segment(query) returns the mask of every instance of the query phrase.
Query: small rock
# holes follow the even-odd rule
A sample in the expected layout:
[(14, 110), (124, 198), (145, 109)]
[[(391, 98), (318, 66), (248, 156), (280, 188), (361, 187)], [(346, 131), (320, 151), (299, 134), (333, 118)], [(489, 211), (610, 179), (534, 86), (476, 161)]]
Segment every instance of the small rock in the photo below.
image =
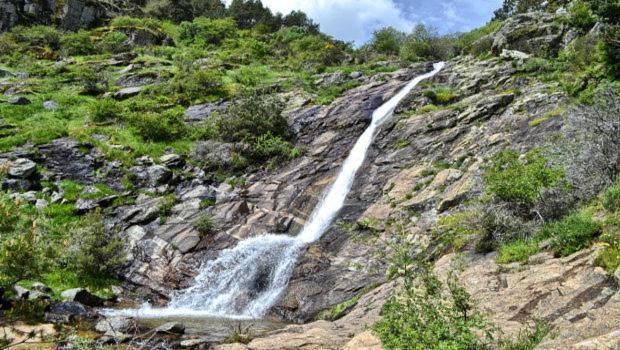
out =
[(135, 323), (133, 319), (126, 317), (111, 317), (109, 318), (105, 318), (101, 320), (95, 325), (95, 329), (97, 332), (104, 333), (110, 335), (114, 335), (117, 333), (124, 333), (135, 327)]
[(179, 323), (170, 322), (162, 325), (156, 328), (156, 333), (160, 333), (183, 334), (185, 331), (185, 327), (184, 325)]
[(510, 60), (524, 60), (530, 58), (530, 55), (526, 53), (517, 50), (513, 50), (503, 49), (501, 53), (500, 54), (500, 58)]
[(201, 339), (187, 339), (180, 342), (180, 346), (183, 348), (193, 348), (198, 346), (202, 344), (206, 344), (207, 342), (207, 340)]
[(114, 285), (110, 287), (112, 291), (116, 296), (119, 296), (123, 294), (123, 288), (119, 286)]
[(169, 167), (178, 167), (183, 165), (184, 161), (183, 157), (177, 154), (167, 154), (160, 157), (160, 159), (161, 163)]
[(110, 141), (110, 137), (106, 135), (98, 134), (92, 134), (91, 137), (93, 139), (96, 141), (102, 142), (106, 142)]
[(172, 172), (167, 167), (160, 165), (152, 165), (147, 170), (149, 179), (151, 184), (155, 186), (165, 184), (169, 182), (172, 178)]
[(140, 94), (143, 89), (143, 87), (130, 87), (128, 88), (122, 89), (119, 91), (113, 94), (114, 99), (119, 100), (123, 100), (137, 95)]
[(51, 101), (45, 101), (43, 104), (44, 109), (49, 110), (53, 110), (51, 111), (58, 109), (58, 105), (56, 102), (49, 100)]
[(83, 199), (81, 198), (76, 201), (75, 205), (75, 209), (76, 213), (85, 213), (92, 210), (97, 209), (95, 208), (105, 207), (111, 204), (114, 200), (119, 197), (115, 195), (110, 195), (112, 196), (107, 196), (102, 198), (94, 199)]
[(145, 165), (151, 165), (153, 164), (153, 160), (151, 157), (147, 156), (144, 156), (137, 158), (136, 161), (138, 164)]
[(362, 73), (358, 71), (354, 71), (349, 74), (349, 78), (352, 79), (357, 79), (362, 77), (363, 75)]
[(214, 201), (216, 200), (217, 192), (213, 187), (209, 187), (202, 185), (190, 189), (182, 193), (180, 197), (182, 201), (188, 201), (194, 199), (199, 199), (201, 200), (206, 199), (210, 199)]
[(18, 200), (22, 202), (32, 203), (36, 203), (37, 199), (36, 194), (36, 192), (32, 191), (27, 191), (29, 192), (21, 193), (16, 193), (11, 195), (10, 197), (15, 200)]
[(28, 299), (31, 291), (18, 285), (16, 285), (12, 287), (16, 295), (15, 297), (17, 300)]
[(36, 163), (28, 159), (24, 158), (19, 158), (11, 163), (8, 173), (8, 175), (14, 178), (23, 179), (27, 179), (32, 177), (36, 172)]
[(32, 289), (43, 293), (51, 293), (52, 291), (52, 289), (48, 286), (40, 282), (36, 282), (32, 284)]
[(27, 191), (37, 188), (38, 184), (35, 181), (23, 179), (5, 179), (2, 184), (2, 189), (12, 191), (14, 192)]
[(37, 199), (35, 205), (35, 206), (38, 210), (42, 210), (48, 207), (49, 205), (48, 201), (47, 201), (44, 199)]
[(94, 307), (98, 307), (103, 306), (104, 300), (92, 294), (83, 288), (76, 288), (70, 289), (62, 292), (61, 297), (63, 300), (72, 302), (73, 301), (78, 302), (84, 305)]
[(53, 192), (50, 199), (52, 203), (59, 203), (63, 200), (63, 196), (59, 193), (57, 192)]
[(14, 105), (27, 105), (31, 104), (31, 102), (30, 100), (26, 98), (21, 96), (16, 96), (18, 97), (14, 97), (8, 100), (8, 103)]

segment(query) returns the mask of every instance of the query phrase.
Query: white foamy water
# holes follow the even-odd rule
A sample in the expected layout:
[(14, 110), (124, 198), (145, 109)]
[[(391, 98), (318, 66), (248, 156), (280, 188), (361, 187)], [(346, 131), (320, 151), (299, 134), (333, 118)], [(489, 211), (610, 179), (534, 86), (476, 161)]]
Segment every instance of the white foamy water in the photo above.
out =
[(222, 251), (217, 259), (206, 262), (201, 266), (192, 286), (173, 294), (168, 308), (153, 308), (147, 305), (139, 309), (105, 310), (105, 314), (152, 318), (176, 316), (203, 317), (223, 317), (235, 319), (245, 319), (260, 318), (276, 303), (286, 287), (296, 262), (306, 246), (320, 239), (331, 224), (342, 207), (351, 188), (357, 172), (363, 163), (378, 127), (391, 116), (400, 101), (420, 82), (436, 74), (444, 67), (444, 62), (434, 64), (433, 71), (419, 76), (412, 80), (393, 97), (373, 112), (371, 123), (357, 141), (343, 165), (335, 180), (324, 193), (302, 230), (296, 237), (281, 235), (263, 235), (241, 241), (233, 248)]

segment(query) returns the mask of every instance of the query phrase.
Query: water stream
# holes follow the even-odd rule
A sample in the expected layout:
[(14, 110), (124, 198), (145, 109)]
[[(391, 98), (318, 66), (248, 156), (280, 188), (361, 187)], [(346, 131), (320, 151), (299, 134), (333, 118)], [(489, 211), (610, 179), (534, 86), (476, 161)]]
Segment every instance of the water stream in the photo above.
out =
[(206, 262), (201, 266), (192, 286), (173, 294), (167, 308), (152, 308), (147, 305), (139, 309), (107, 310), (106, 314), (130, 316), (141, 318), (190, 317), (208, 317), (234, 319), (261, 319), (277, 301), (286, 288), (293, 269), (304, 248), (319, 239), (329, 227), (342, 207), (351, 188), (357, 172), (364, 162), (368, 150), (379, 126), (391, 116), (398, 103), (420, 82), (438, 73), (443, 68), (444, 62), (434, 64), (432, 71), (416, 77), (389, 100), (373, 112), (371, 123), (357, 141), (343, 165), (336, 179), (324, 193), (302, 230), (297, 236), (277, 235), (268, 234), (254, 237), (241, 241), (233, 248), (222, 251), (217, 259)]

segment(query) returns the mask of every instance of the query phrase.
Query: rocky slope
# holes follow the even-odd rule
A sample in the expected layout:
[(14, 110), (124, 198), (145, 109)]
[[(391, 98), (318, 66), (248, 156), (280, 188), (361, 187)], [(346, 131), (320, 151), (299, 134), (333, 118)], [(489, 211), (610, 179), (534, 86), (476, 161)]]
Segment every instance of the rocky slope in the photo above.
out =
[[(339, 217), (319, 242), (309, 247), (296, 267), (288, 288), (269, 316), (288, 322), (308, 324), (288, 326), (245, 344), (221, 345), (220, 349), (379, 349), (381, 343), (366, 329), (379, 319), (382, 303), (398, 286), (400, 281), (388, 281), (384, 274), (389, 261), (382, 256), (391, 249), (389, 223), (399, 221), (407, 213), (405, 228), (412, 240), (433, 245), (432, 229), (439, 218), (461, 209), (465, 202), (483, 194), (482, 167), (500, 150), (511, 149), (523, 154), (546, 143), (553, 134), (569, 135), (570, 98), (555, 81), (544, 81), (524, 69), (530, 56), (559, 49), (575, 38), (570, 29), (555, 24), (553, 15), (534, 14), (514, 16), (497, 32), (479, 40), (475, 45), (490, 48), (497, 55), (486, 60), (464, 55), (449, 61), (439, 74), (413, 91), (381, 128)], [(348, 91), (328, 106), (309, 106), (305, 94), (296, 92), (281, 94), (287, 101), (287, 118), (295, 133), (297, 146), (306, 150), (304, 155), (277, 169), (256, 171), (239, 182), (223, 182), (211, 177), (194, 164), (230, 162), (236, 144), (211, 141), (200, 142), (188, 156), (171, 152), (158, 159), (140, 157), (129, 170), (106, 158), (96, 146), (64, 137), (42, 146), (23, 146), (0, 156), (0, 163), (9, 169), (2, 188), (19, 193), (18, 198), (46, 206), (34, 193), (43, 181), (75, 180), (88, 186), (103, 182), (121, 194), (78, 200), (76, 210), (82, 212), (112, 205), (117, 198), (136, 195), (137, 200), (115, 207), (104, 216), (107, 229), (118, 232), (131, 256), (122, 273), (128, 287), (141, 298), (164, 304), (172, 291), (188, 286), (201, 263), (250, 236), (264, 233), (297, 234), (354, 143), (369, 123), (371, 113), (414, 76), (431, 69), (425, 62), (391, 73), (345, 78), (360, 80), (360, 86)], [(547, 337), (539, 349), (577, 349), (618, 348), (618, 282), (592, 263), (596, 247), (557, 260), (547, 253), (532, 256), (526, 264), (497, 265), (494, 254), (464, 253), (461, 280), (486, 314), (507, 334), (515, 334), (534, 318), (543, 319), (556, 326), (555, 335)], [(321, 311), (357, 296), (361, 296), (339, 320), (312, 322)], [(187, 124), (209, 118), (226, 103), (217, 103), (190, 107), (185, 114)], [(15, 2), (0, 2), (3, 23), (16, 23), (15, 16), (23, 11), (49, 11), (30, 6), (16, 7)], [(205, 213), (214, 219), (215, 229), (205, 236), (192, 223)], [(438, 103), (426, 92), (440, 88), (452, 92), (448, 102)], [(437, 256), (436, 270), (443, 277), (453, 255)], [(72, 14), (70, 5), (64, 21), (90, 21), (80, 10)], [(127, 192), (119, 183), (129, 173), (136, 188)], [(342, 78), (342, 73), (322, 75), (316, 85)], [(91, 137), (113, 149), (114, 142), (101, 134)], [(62, 202), (62, 193), (52, 193), (52, 198)], [(170, 207), (169, 193), (179, 202)]]

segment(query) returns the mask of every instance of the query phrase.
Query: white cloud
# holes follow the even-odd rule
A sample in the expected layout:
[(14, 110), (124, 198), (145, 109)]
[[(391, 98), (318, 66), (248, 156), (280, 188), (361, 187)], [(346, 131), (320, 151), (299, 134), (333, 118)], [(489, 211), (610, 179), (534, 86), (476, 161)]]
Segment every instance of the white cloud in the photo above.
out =
[(391, 26), (404, 31), (409, 31), (414, 25), (413, 16), (406, 17), (399, 7), (391, 0), (262, 0), (262, 2), (274, 12), (279, 12), (286, 14), (294, 10), (302, 10), (315, 21), (320, 24), (322, 31), (344, 41), (353, 41), (360, 44), (366, 41), (374, 29), (386, 26)]

